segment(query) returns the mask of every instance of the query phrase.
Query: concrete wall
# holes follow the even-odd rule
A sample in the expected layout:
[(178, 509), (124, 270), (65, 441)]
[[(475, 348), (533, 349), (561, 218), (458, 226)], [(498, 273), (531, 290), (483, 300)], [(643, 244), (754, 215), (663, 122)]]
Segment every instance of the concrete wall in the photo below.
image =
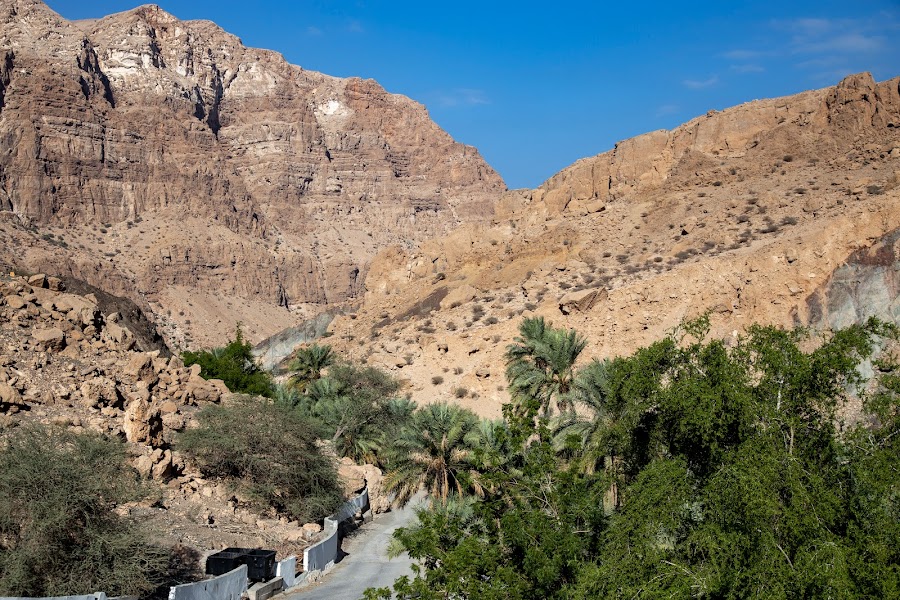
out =
[(244, 592), (248, 589), (247, 566), (243, 565), (226, 574), (207, 580), (177, 586), (170, 588), (168, 600), (239, 600)]
[(285, 588), (293, 587), (296, 583), (297, 556), (292, 556), (278, 562), (276, 566), (276, 576), (282, 578)]
[(367, 487), (356, 497), (347, 501), (334, 515), (324, 518), (324, 539), (304, 551), (304, 572), (324, 570), (332, 565), (336, 559), (338, 550), (338, 525), (343, 521), (352, 517), (359, 511), (365, 512), (369, 510), (369, 500)]
[(5, 597), (0, 597), (0, 600), (107, 600), (106, 594), (102, 592), (98, 592), (98, 593), (86, 595), (64, 596), (49, 598), (27, 598)]

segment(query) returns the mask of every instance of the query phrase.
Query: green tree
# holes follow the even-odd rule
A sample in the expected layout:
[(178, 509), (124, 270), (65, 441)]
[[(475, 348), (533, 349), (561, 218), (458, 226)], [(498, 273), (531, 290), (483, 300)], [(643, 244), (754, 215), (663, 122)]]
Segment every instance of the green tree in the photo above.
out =
[(519, 329), (520, 335), (507, 347), (506, 356), (507, 363), (506, 370), (510, 393), (516, 406), (516, 412), (525, 419), (534, 418), (539, 412), (546, 417), (551, 411), (554, 400), (561, 410), (568, 408), (568, 395), (574, 376), (574, 365), (587, 342), (576, 331), (554, 328), (541, 317), (524, 319)]
[(339, 456), (347, 456), (357, 461), (383, 465), (387, 451), (398, 430), (409, 418), (415, 407), (415, 403), (395, 397), (400, 387), (400, 383), (383, 371), (372, 367), (361, 367), (345, 364), (336, 364), (330, 370), (328, 376), (316, 379), (307, 385), (306, 392), (297, 402), (297, 411), (316, 426), (318, 434), (331, 440)]
[(268, 401), (242, 397), (227, 405), (206, 407), (198, 413), (199, 427), (184, 431), (176, 440), (176, 447), (184, 452), (195, 462), (205, 476), (222, 480), (243, 494), (255, 508), (261, 511), (272, 510), (289, 518), (304, 521), (316, 520), (334, 511), (340, 504), (342, 499), (335, 468), (331, 460), (321, 454), (317, 446), (315, 431), (301, 415), (288, 407)]
[[(878, 344), (896, 343), (896, 330), (873, 321), (812, 339), (807, 331), (754, 326), (735, 345), (705, 339), (708, 321), (702, 319), (631, 355), (583, 369), (572, 388), (585, 417), (595, 416), (600, 423), (572, 423), (560, 456), (549, 442), (545, 419), (515, 420), (508, 425), (515, 452), (507, 464), (489, 475), (498, 493), (469, 501), (464, 510), (441, 510), (439, 505), (421, 512), (418, 525), (398, 531), (395, 538), (419, 563), (415, 577), (398, 580), (393, 589), (403, 597), (442, 598), (798, 598), (879, 598), (900, 596), (900, 372), (889, 362), (874, 362), (880, 375), (857, 426), (841, 432), (837, 415), (849, 394), (863, 394), (859, 366)], [(616, 484), (621, 500), (607, 516), (603, 499)], [(598, 469), (602, 457), (617, 459), (614, 479)], [(372, 590), (369, 597), (387, 597), (388, 590)], [(579, 452), (579, 439), (592, 446)]]
[(221, 379), (231, 392), (273, 397), (274, 388), (269, 374), (261, 369), (252, 353), (252, 345), (244, 339), (240, 323), (236, 326), (235, 337), (226, 346), (210, 350), (186, 351), (181, 354), (186, 367), (198, 363), (201, 367), (201, 376), (207, 379)]
[(289, 379), (289, 384), (297, 389), (302, 393), (306, 393), (308, 386), (322, 377), (322, 371), (334, 363), (335, 357), (330, 345), (323, 345), (313, 344), (297, 351), (294, 360), (289, 364), (289, 369), (292, 373)]
[(418, 491), (424, 487), (433, 500), (445, 504), (452, 495), (463, 497), (472, 490), (472, 477), (474, 455), (470, 435), (477, 426), (479, 420), (471, 411), (444, 403), (434, 403), (416, 410), (408, 424), (400, 430), (394, 444), (390, 470), (385, 477), (385, 488), (396, 494), (395, 501), (402, 506)]
[(7, 437), (0, 453), (0, 594), (12, 596), (49, 596), (83, 594), (102, 591), (112, 595), (145, 595), (161, 584), (168, 564), (170, 551), (152, 544), (148, 533), (133, 522), (119, 516), (114, 510), (119, 505), (144, 498), (148, 492), (138, 484), (136, 473), (127, 465), (122, 443), (93, 434), (79, 434), (29, 425), (17, 430)]

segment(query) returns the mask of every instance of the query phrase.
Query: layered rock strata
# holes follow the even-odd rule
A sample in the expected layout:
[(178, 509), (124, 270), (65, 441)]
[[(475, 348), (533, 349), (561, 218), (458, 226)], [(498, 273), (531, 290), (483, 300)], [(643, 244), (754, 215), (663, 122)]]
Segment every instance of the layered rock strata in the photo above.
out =
[(64, 232), (70, 248), (57, 268), (116, 294), (139, 295), (165, 309), (168, 290), (186, 288), (283, 306), (339, 303), (360, 295), (370, 258), (383, 246), (399, 242), (408, 247), (462, 223), (490, 218), (503, 182), (474, 149), (455, 142), (431, 120), (423, 106), (403, 96), (388, 94), (373, 80), (334, 78), (291, 65), (275, 52), (244, 47), (239, 39), (207, 21), (181, 21), (152, 4), (97, 20), (68, 22), (38, 0), (0, 0), (0, 208), (52, 232)]

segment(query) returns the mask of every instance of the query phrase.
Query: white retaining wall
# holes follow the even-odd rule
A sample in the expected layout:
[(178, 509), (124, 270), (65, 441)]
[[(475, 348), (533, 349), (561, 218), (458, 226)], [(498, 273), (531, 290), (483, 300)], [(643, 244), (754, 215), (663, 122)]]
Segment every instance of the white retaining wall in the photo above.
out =
[(106, 594), (102, 592), (98, 592), (98, 593), (86, 595), (81, 595), (65, 596), (49, 598), (27, 598), (5, 597), (0, 597), (0, 600), (107, 600)]
[(321, 571), (333, 565), (337, 557), (339, 539), (338, 532), (339, 524), (343, 521), (352, 517), (358, 512), (368, 512), (369, 506), (368, 488), (365, 488), (358, 496), (348, 501), (334, 514), (324, 519), (324, 532), (326, 537), (321, 541), (305, 550), (303, 560), (304, 572)]
[(241, 566), (227, 573), (211, 579), (188, 584), (185, 584), (170, 588), (168, 600), (239, 600), (248, 587), (247, 568), (246, 564)]
[(297, 556), (292, 556), (278, 562), (276, 566), (276, 577), (279, 577), (283, 579), (285, 589), (292, 587), (296, 584), (296, 580)]

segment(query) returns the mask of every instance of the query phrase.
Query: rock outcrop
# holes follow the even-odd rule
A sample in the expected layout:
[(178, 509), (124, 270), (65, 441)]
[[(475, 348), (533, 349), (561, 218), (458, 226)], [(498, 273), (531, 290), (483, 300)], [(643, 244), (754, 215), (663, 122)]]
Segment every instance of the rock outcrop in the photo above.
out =
[(50, 243), (12, 258), (19, 266), (73, 276), (161, 311), (172, 308), (169, 291), (182, 294), (201, 291), (278, 306), (337, 304), (360, 295), (371, 256), (390, 243), (413, 244), (467, 222), (489, 219), (503, 182), (474, 149), (455, 142), (431, 120), (423, 106), (407, 98), (387, 93), (373, 80), (334, 78), (291, 65), (275, 52), (244, 47), (239, 40), (208, 21), (181, 21), (152, 4), (92, 21), (67, 22), (39, 0), (0, 0), (0, 208), (46, 231), (63, 232)]
[(364, 304), (352, 314), (334, 318), (330, 342), (343, 354), (392, 371), (408, 382), (410, 395), (419, 403), (448, 400), (495, 418), (509, 396), (497, 372), (524, 316), (543, 316), (557, 326), (576, 329), (589, 340), (583, 358), (605, 358), (634, 351), (673, 330), (682, 320), (710, 312), (712, 334), (730, 341), (752, 323), (842, 327), (872, 314), (894, 320), (898, 319), (898, 231), (900, 220), (900, 77), (877, 83), (866, 73), (848, 77), (835, 87), (713, 111), (670, 131), (658, 131), (618, 143), (614, 150), (576, 162), (534, 190), (515, 190), (502, 195), (491, 224), (470, 224), (411, 249), (396, 246), (383, 250), (371, 264)]

